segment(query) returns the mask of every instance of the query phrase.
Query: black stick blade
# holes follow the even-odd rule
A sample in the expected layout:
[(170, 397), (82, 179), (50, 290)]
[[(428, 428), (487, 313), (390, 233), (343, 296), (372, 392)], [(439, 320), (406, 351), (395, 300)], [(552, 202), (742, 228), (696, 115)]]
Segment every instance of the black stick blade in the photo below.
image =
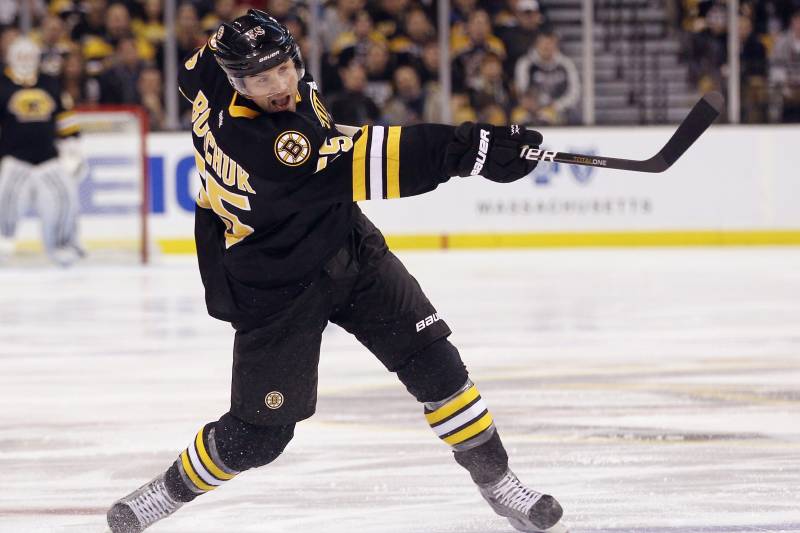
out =
[(698, 101), (667, 143), (658, 154), (650, 160), (654, 165), (653, 172), (662, 172), (675, 163), (713, 122), (719, 115), (724, 104), (724, 97), (718, 92), (712, 92), (705, 95)]

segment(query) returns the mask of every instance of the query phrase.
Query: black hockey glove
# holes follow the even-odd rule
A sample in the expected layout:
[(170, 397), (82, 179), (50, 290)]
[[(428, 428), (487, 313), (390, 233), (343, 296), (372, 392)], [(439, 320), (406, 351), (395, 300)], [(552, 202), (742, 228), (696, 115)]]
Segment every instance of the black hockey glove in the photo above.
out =
[(482, 123), (464, 122), (456, 128), (454, 139), (447, 146), (445, 160), (445, 170), (448, 176), (463, 176), (480, 175), (491, 181), (507, 183), (520, 179), (529, 174), (539, 162), (520, 158), (523, 146), (539, 147), (543, 139), (540, 132), (533, 130), (527, 130), (522, 126), (517, 125), (503, 126), (494, 126)]

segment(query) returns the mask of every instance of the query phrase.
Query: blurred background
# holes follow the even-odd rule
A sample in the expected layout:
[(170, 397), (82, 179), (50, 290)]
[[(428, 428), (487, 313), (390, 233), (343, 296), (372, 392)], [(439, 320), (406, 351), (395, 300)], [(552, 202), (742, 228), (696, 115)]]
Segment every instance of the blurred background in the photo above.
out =
[(62, 77), (63, 87), (77, 104), (137, 104), (147, 109), (151, 131), (185, 129), (188, 105), (175, 97), (175, 64), (204, 42), (220, 23), (234, 19), (250, 7), (263, 8), (289, 27), (300, 43), (306, 59), (340, 122), (410, 124), (421, 121), (456, 122), (472, 119), (495, 123), (520, 122), (533, 126), (579, 124), (660, 124), (680, 121), (699, 93), (721, 89), (730, 100), (726, 121), (737, 123), (800, 122), (800, 3), (795, 0), (710, 1), (688, 0), (448, 0), (327, 0), (1, 0), (0, 4), (1, 46), (5, 47), (17, 33), (31, 31), (43, 48), (42, 71)]

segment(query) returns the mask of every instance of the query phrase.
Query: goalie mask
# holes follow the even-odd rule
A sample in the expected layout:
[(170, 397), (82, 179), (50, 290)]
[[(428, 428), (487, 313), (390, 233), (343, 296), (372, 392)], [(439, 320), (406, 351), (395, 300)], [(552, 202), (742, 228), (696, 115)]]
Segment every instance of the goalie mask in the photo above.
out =
[(297, 72), (297, 79), (302, 78), (305, 71), (299, 48), (288, 29), (266, 13), (256, 9), (249, 9), (247, 14), (229, 23), (223, 23), (211, 41), (211, 48), (217, 62), (226, 74), (230, 83), (236, 91), (247, 97), (262, 97), (281, 92), (286, 89), (287, 78), (281, 75), (279, 67), (291, 60)]
[(38, 77), (41, 52), (37, 44), (32, 40), (26, 37), (19, 37), (13, 41), (9, 47), (6, 57), (7, 73), (12, 80), (17, 83), (22, 85), (31, 86), (36, 84)]

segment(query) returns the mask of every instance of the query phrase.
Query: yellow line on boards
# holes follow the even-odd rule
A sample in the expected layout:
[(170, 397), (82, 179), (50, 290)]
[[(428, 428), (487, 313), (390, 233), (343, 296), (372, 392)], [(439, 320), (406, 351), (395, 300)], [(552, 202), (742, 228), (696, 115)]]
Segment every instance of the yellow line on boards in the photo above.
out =
[[(580, 233), (527, 233), (469, 234), (465, 233), (449, 234), (387, 235), (386, 240), (390, 247), (395, 250), (406, 249), (468, 249), (600, 247), (725, 246), (755, 246), (800, 245), (800, 231), (687, 231), (683, 232), (614, 232)], [(171, 239), (158, 241), (162, 253), (195, 253), (194, 244), (192, 240)]]
[[(391, 248), (397, 250), (539, 248), (608, 247), (665, 247), (718, 246), (800, 246), (800, 230), (780, 231), (748, 231), (612, 232), (558, 233), (466, 233), (444, 234), (407, 234), (387, 235), (386, 240)], [(156, 239), (157, 250), (165, 254), (195, 254), (194, 240), (190, 238)], [(133, 239), (118, 240), (109, 239), (87, 239), (82, 243), (90, 252), (94, 249), (136, 250), (137, 244)], [(41, 242), (25, 240), (16, 243), (16, 251), (31, 252), (41, 252)]]

